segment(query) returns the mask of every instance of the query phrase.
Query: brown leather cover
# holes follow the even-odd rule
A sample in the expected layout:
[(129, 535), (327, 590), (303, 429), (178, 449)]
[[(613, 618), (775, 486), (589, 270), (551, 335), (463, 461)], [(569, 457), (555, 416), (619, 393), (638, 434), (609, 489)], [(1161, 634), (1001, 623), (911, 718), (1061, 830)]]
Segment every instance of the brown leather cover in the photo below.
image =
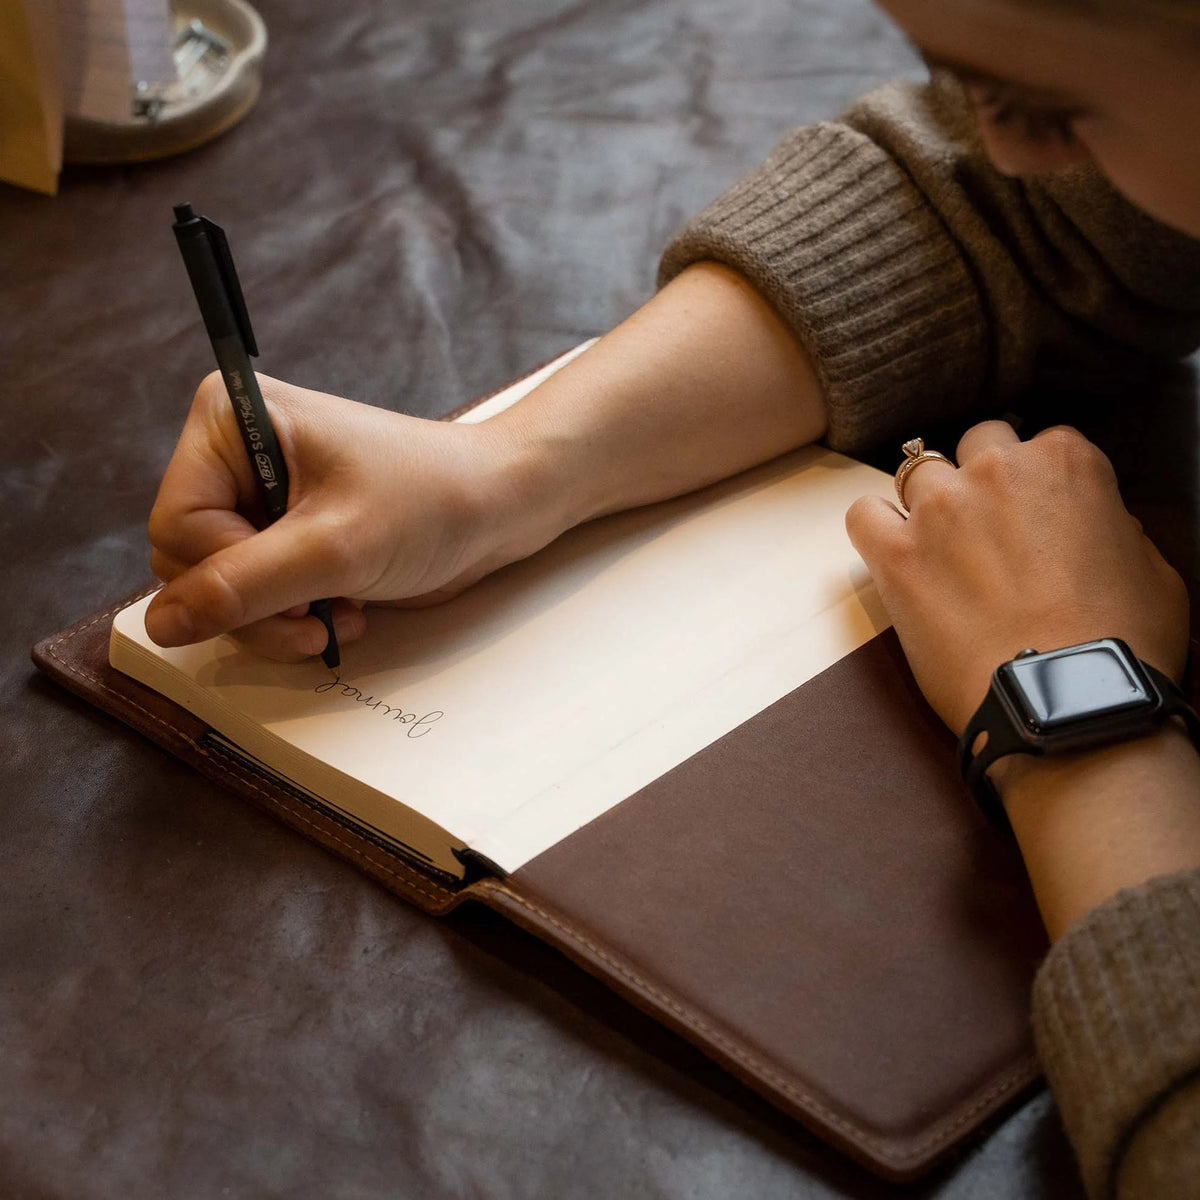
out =
[(243, 795), (429, 913), (444, 914), (469, 898), (488, 905), (558, 948), (838, 1147), (887, 1179), (918, 1176), (1037, 1078), (1027, 1022), (1028, 990), (1045, 942), (1015, 847), (978, 817), (953, 777), (951, 738), (914, 688), (893, 634), (884, 634), (505, 879), (486, 879), (455, 890), (204, 741), (204, 725), (178, 706), (108, 667), (110, 617), (128, 600), (38, 644), (37, 666), (79, 695), (130, 724), (211, 778)]

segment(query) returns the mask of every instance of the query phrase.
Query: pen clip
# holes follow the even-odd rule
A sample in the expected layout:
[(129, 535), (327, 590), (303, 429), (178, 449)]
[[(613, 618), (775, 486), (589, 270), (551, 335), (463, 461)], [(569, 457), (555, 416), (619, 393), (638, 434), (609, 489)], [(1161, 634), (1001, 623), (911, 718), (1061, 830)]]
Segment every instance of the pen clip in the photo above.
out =
[(198, 220), (202, 222), (208, 235), (214, 252), (216, 264), (240, 335), (249, 356), (257, 357), (259, 352), (257, 347), (243, 295), (224, 230), (207, 217), (199, 216)]

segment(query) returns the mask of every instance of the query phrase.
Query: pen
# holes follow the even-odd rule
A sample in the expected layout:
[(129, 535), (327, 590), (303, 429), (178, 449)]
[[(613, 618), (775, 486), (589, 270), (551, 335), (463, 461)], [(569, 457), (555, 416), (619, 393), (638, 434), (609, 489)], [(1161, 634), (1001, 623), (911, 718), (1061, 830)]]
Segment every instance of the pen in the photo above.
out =
[[(195, 215), (189, 203), (174, 205), (174, 231), (237, 421), (269, 523), (286, 514), (288, 501), (288, 469), (249, 360), (259, 354), (224, 230), (208, 218)], [(340, 655), (332, 620), (332, 600), (326, 599), (311, 602), (308, 612), (322, 622), (329, 638), (320, 658), (334, 672), (340, 665)]]

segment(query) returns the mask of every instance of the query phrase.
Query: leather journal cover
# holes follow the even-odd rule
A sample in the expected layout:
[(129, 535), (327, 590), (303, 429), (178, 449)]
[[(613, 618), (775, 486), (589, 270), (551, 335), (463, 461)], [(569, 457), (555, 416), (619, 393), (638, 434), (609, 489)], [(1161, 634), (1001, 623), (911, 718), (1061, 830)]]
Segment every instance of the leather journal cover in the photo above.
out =
[(952, 738), (916, 691), (893, 633), (884, 633), (504, 879), (486, 877), (454, 890), (319, 806), (225, 752), (195, 716), (108, 666), (110, 620), (131, 598), (39, 643), (33, 659), (50, 676), (218, 782), (251, 800), (427, 912), (442, 915), (467, 900), (488, 905), (554, 946), (693, 1043), (805, 1125), (886, 1179), (918, 1177), (1032, 1083), (1037, 1075), (1027, 1016), (1030, 983), (1046, 944), (1015, 845), (981, 819), (955, 779)]
[[(228, 750), (194, 714), (109, 666), (111, 620), (136, 594), (38, 643), (32, 658), (47, 675), (432, 915), (442, 915), (469, 901), (487, 905), (560, 951), (700, 1049), (811, 1130), (883, 1178), (904, 1182), (925, 1173), (1039, 1078), (1028, 1017), (1030, 987), (1047, 942), (1014, 841), (985, 822), (958, 783), (952, 736), (918, 691), (893, 631), (887, 630), (504, 878), (485, 877), (458, 887)], [(445, 418), (482, 420), (514, 389), (506, 389)], [(530, 387), (592, 344), (586, 342), (514, 385)]]

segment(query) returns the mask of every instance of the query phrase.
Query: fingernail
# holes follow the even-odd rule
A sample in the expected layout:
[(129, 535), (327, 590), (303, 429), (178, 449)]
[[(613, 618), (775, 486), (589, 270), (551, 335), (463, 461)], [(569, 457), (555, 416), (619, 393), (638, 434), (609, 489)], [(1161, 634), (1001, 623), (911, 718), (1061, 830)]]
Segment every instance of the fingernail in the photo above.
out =
[(177, 603), (169, 603), (162, 606), (148, 609), (145, 620), (146, 632), (154, 642), (163, 646), (171, 646), (187, 644), (195, 640), (195, 626), (191, 613), (184, 605)]

